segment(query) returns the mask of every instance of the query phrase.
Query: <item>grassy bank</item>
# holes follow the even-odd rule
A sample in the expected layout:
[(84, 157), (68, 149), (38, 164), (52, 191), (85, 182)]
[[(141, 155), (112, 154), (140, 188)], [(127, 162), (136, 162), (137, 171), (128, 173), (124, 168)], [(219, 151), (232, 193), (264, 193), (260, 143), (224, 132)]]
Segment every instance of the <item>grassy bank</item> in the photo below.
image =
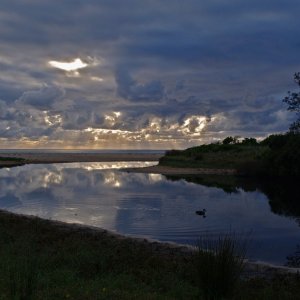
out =
[[(138, 242), (132, 239), (120, 239), (105, 232), (96, 232), (92, 230), (78, 227), (66, 226), (35, 218), (29, 218), (0, 212), (0, 299), (176, 299), (220, 299), (220, 293), (226, 293), (230, 299), (296, 299), (300, 299), (300, 281), (295, 277), (275, 278), (271, 280), (259, 279), (253, 279), (246, 281), (237, 280), (235, 285), (228, 279), (233, 278), (229, 273), (233, 270), (222, 257), (231, 249), (231, 245), (224, 247), (217, 259), (203, 251), (197, 255), (183, 254), (171, 248), (162, 247), (157, 243)], [(220, 291), (217, 297), (214, 291)], [(227, 281), (223, 280), (226, 276)]]
[(300, 134), (295, 134), (289, 133), (281, 135), (273, 135), (258, 143), (254, 138), (248, 138), (241, 140), (229, 137), (222, 142), (194, 147), (183, 150), (175, 150), (167, 151), (164, 157), (160, 159), (159, 164), (163, 166), (193, 168), (226, 169), (233, 169), (237, 170), (239, 174), (248, 175), (273, 176), (295, 176), (300, 177)]
[(231, 169), (237, 169), (246, 164), (251, 164), (258, 161), (268, 151), (268, 147), (264, 146), (225, 145), (215, 144), (211, 144), (185, 149), (187, 150), (175, 150), (167, 151), (165, 156), (160, 159), (159, 164), (162, 165), (177, 167), (213, 168), (220, 169), (224, 168)]

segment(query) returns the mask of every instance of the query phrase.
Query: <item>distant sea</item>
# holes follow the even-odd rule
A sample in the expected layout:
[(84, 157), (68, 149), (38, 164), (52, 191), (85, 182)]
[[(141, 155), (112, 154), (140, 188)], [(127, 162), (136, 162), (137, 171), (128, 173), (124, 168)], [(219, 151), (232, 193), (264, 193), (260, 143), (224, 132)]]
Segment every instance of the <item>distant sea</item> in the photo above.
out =
[(94, 150), (96, 149), (91, 150), (85, 149), (0, 149), (0, 154), (3, 153), (39, 153), (43, 154), (46, 153), (75, 153), (82, 154), (80, 153), (97, 154), (128, 154), (126, 153), (133, 154), (164, 154), (166, 150), (151, 150), (147, 149), (139, 150), (133, 150), (131, 149), (127, 150), (121, 149), (123, 150), (110, 149)]

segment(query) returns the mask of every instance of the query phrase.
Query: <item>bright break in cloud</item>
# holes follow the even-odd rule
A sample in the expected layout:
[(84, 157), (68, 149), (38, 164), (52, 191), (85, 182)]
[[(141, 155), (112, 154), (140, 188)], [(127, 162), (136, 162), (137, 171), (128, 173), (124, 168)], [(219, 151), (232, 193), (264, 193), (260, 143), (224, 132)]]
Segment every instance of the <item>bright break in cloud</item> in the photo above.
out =
[(237, 0), (233, 2), (188, 0), (183, 2), (171, 0), (159, 1), (118, 0), (106, 1), (87, 0), (69, 1), (25, 1), (12, 0), (0, 2), (0, 138), (1, 148), (131, 148), (181, 148), (221, 139), (229, 135), (263, 137), (271, 133), (286, 131), (293, 118), (281, 100), (289, 90), (296, 88), (292, 80), (294, 73), (300, 70), (299, 57), (300, 45), (295, 37), (299, 36), (299, 4), (294, 1), (252, 1), (245, 5), (245, 1)]

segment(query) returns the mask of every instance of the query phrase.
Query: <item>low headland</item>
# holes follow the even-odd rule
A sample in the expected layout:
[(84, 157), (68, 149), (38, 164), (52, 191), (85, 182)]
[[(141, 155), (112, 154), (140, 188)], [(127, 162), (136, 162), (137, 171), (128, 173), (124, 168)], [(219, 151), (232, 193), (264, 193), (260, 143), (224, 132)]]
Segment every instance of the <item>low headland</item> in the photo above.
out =
[(300, 134), (287, 133), (289, 134), (272, 135), (260, 142), (253, 138), (246, 138), (242, 139), (234, 137), (228, 137), (221, 142), (189, 148), (185, 150), (169, 150), (159, 161), (159, 165), (155, 167), (148, 167), (140, 169), (131, 169), (128, 171), (151, 173), (159, 173), (167, 175), (192, 174), (197, 175), (201, 174), (216, 175), (235, 175), (261, 177), (300, 177)]

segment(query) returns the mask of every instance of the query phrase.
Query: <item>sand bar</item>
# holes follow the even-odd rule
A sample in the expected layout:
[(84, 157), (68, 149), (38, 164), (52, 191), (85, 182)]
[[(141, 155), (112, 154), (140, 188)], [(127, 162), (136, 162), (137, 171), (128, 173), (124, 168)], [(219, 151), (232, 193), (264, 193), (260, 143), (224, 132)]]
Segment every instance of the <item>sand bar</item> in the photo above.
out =
[(158, 161), (164, 154), (150, 153), (88, 153), (1, 153), (0, 157), (17, 158), (21, 158), (25, 161), (0, 161), (0, 166), (11, 166), (30, 163), (34, 164), (55, 163), (81, 162), (101, 162), (140, 161)]
[(139, 168), (125, 168), (121, 170), (123, 171), (137, 173), (150, 173), (154, 174), (171, 175), (234, 175), (238, 172), (234, 169), (218, 169), (196, 168), (178, 168), (165, 166), (157, 165), (156, 166), (152, 166)]
[[(52, 152), (54, 153), (1, 153), (0, 157), (19, 158), (25, 159), (22, 161), (0, 161), (0, 167), (4, 167), (17, 166), (25, 164), (44, 164), (51, 163), (86, 162), (110, 162), (133, 161), (157, 161), (164, 155), (157, 153), (58, 153)], [(141, 173), (169, 175), (234, 175), (237, 173), (235, 169), (218, 169), (196, 168), (178, 168), (158, 165), (140, 168), (125, 168), (121, 170), (123, 171), (135, 173)]]

